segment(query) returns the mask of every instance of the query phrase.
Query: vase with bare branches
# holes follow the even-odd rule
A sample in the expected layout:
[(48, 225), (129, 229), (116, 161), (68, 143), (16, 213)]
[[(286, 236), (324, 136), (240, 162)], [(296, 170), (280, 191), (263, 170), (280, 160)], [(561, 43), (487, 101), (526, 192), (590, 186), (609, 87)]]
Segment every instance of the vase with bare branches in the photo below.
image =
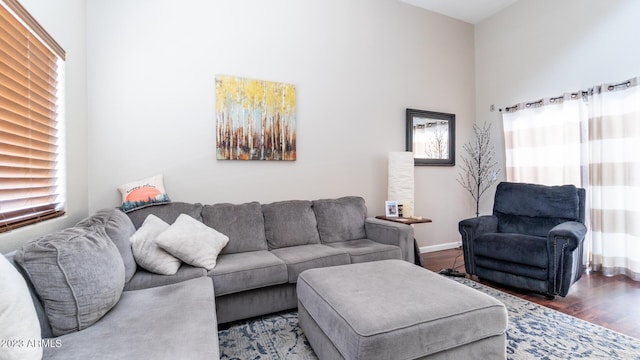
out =
[(497, 163), (494, 159), (495, 155), (495, 151), (490, 142), (490, 134), (491, 124), (485, 122), (482, 127), (474, 123), (473, 128), (475, 139), (464, 144), (462, 149), (467, 153), (462, 158), (462, 162), (461, 166), (462, 170), (458, 175), (457, 181), (470, 193), (476, 203), (476, 216), (479, 216), (479, 204), (482, 196), (497, 180), (497, 175), (501, 169), (495, 169)]

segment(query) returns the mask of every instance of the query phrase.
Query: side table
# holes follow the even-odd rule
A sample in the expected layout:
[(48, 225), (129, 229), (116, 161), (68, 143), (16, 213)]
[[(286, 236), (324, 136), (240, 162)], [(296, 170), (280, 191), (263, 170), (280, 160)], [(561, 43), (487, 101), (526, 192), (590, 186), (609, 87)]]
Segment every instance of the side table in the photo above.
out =
[[(380, 216), (376, 216), (377, 219), (379, 219), (398, 223), (402, 223), (411, 226), (415, 224), (426, 223), (431, 223), (432, 221), (431, 219), (419, 217), (413, 217), (409, 218), (403, 217), (394, 217)], [(419, 267), (424, 267), (422, 261), (421, 255), (416, 239), (414, 238), (414, 259), (415, 264), (421, 266)]]

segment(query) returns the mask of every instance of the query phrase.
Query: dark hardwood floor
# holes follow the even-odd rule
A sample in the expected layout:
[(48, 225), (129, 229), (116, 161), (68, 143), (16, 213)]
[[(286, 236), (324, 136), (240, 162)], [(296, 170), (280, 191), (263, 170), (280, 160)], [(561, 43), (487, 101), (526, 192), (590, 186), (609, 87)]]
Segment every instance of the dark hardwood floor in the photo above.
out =
[[(564, 297), (557, 296), (552, 301), (541, 295), (521, 290), (509, 288), (486, 281), (479, 281), (483, 284), (536, 303), (576, 317), (635, 338), (640, 339), (640, 283), (621, 275), (613, 277), (606, 277), (597, 272), (585, 273), (571, 288), (568, 295)], [(436, 272), (443, 268), (451, 268), (457, 256), (456, 266), (458, 271), (464, 272), (464, 261), (461, 249), (447, 250), (422, 254), (423, 263), (425, 268)], [(477, 277), (470, 277), (477, 282)]]

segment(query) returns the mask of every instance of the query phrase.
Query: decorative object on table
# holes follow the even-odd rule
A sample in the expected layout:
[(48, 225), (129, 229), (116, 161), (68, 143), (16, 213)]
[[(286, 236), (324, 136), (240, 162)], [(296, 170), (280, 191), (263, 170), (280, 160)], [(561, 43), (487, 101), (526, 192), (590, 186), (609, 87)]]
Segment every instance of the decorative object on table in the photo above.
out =
[(412, 109), (406, 109), (406, 150), (413, 153), (415, 165), (434, 165), (455, 166), (455, 114), (444, 113)]
[(387, 198), (396, 200), (398, 205), (402, 207), (402, 216), (409, 217), (414, 214), (414, 162), (413, 153), (409, 152), (390, 152), (388, 159), (388, 191)]
[[(505, 304), (508, 314), (506, 360), (534, 360), (543, 358), (551, 360), (578, 359), (637, 359), (640, 355), (640, 341), (628, 336), (506, 293), (465, 278), (454, 278), (453, 280), (492, 296)], [(279, 313), (228, 324), (228, 328), (218, 331), (221, 359), (270, 359), (313, 360), (318, 359), (298, 324), (298, 312), (294, 311)]]
[(476, 203), (476, 216), (479, 216), (479, 207), (480, 199), (487, 189), (497, 181), (497, 175), (501, 169), (493, 169), (498, 163), (494, 160), (495, 152), (494, 148), (491, 144), (490, 136), (491, 124), (485, 122), (481, 128), (476, 124), (472, 125), (475, 137), (473, 142), (468, 142), (463, 145), (466, 155), (462, 157), (462, 171), (458, 176), (457, 180), (471, 195)]
[(388, 217), (398, 217), (398, 202), (396, 201), (385, 201), (385, 216)]
[(163, 204), (170, 202), (170, 198), (168, 196), (164, 187), (163, 176), (161, 175), (158, 175), (135, 181), (119, 186), (118, 189), (122, 197), (122, 204), (120, 209), (125, 213), (148, 206)]
[(295, 86), (290, 84), (242, 78), (226, 75), (217, 75), (215, 80), (216, 94), (216, 156), (218, 160), (296, 160), (296, 118), (295, 107), (296, 103)]

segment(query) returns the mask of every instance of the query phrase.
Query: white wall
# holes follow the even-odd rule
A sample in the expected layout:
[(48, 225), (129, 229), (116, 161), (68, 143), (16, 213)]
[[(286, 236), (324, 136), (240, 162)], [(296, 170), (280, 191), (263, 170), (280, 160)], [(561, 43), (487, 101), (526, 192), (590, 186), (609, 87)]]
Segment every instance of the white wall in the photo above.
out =
[(0, 234), (0, 252), (4, 253), (16, 249), (24, 242), (30, 239), (74, 224), (88, 214), (87, 146), (86, 60), (85, 41), (85, 0), (21, 0), (20, 2), (25, 8), (52, 36), (66, 50), (66, 60), (65, 69), (66, 125), (65, 134), (67, 141), (66, 151), (67, 189), (66, 215), (60, 218), (22, 228), (6, 233)]
[[(87, 0), (87, 46), (89, 113), (89, 210), (119, 205), (118, 185), (158, 173), (164, 174), (167, 191), (174, 201), (213, 203), (327, 198), (358, 194), (366, 199), (370, 215), (382, 214), (386, 192), (387, 152), (405, 150), (405, 107), (457, 114), (458, 152), (474, 116), (474, 26), (392, 0), (330, 0), (326, 1), (262, 0), (221, 1), (117, 0), (109, 1)], [(215, 156), (214, 75), (224, 74), (296, 84), (297, 100), (297, 162), (216, 161)], [(457, 222), (473, 212), (460, 204), (466, 198), (456, 181), (456, 167), (416, 167), (416, 213), (434, 219), (433, 224), (416, 226), (416, 235), (422, 245), (459, 241)]]
[[(521, 0), (500, 13), (477, 25), (475, 29), (476, 73), (476, 119), (493, 121), (493, 139), (499, 155), (499, 161), (504, 168), (504, 145), (501, 116), (498, 111), (490, 112), (489, 107), (494, 104), (499, 108), (586, 88), (599, 84), (621, 81), (640, 75), (640, 48), (637, 44), (640, 37), (640, 2), (632, 0)], [(493, 203), (493, 192), (484, 200), (482, 213), (490, 213)]]

